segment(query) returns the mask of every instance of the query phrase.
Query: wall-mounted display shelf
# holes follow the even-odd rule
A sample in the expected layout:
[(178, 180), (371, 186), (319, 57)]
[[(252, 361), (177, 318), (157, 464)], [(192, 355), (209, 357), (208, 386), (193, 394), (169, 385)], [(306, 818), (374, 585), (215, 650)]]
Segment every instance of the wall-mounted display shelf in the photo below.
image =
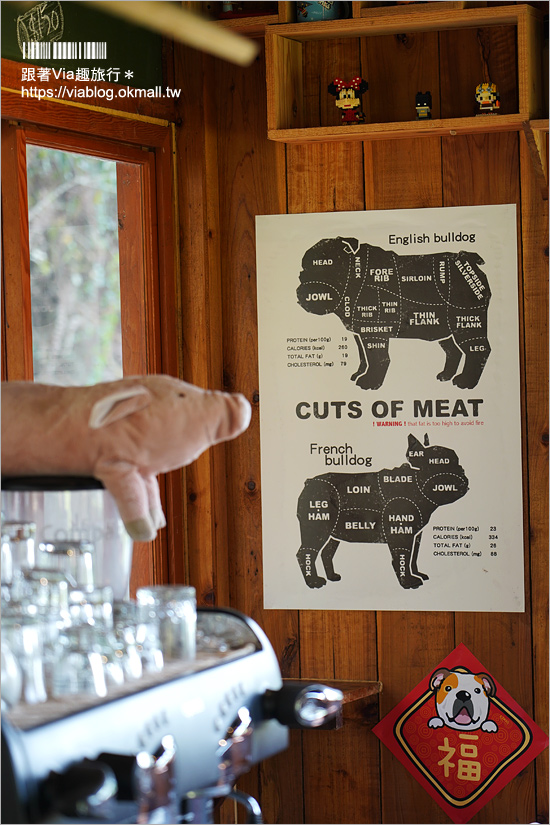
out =
[[(221, 2), (183, 3), (184, 6), (191, 7), (198, 13), (206, 14), (217, 22), (221, 27), (228, 28), (252, 36), (262, 35), (268, 25), (298, 22), (296, 18), (296, 3), (284, 1), (251, 3), (247, 1), (243, 3), (234, 3), (235, 11), (228, 12), (224, 11), (225, 4)], [(351, 11), (348, 17), (357, 19), (363, 16), (369, 16), (373, 13), (380, 14), (392, 14), (396, 12), (403, 12), (402, 4), (389, 2), (384, 0), (369, 2), (353, 0), (349, 7)], [(485, 3), (466, 0), (429, 0), (432, 8), (460, 9), (473, 6), (486, 5)], [(411, 3), (415, 6), (423, 4)]]
[[(371, 2), (352, 2), (353, 12), (353, 17), (369, 16), (373, 13), (392, 14), (398, 12), (403, 13), (403, 4), (394, 2), (385, 2), (385, 0), (374, 0)], [(431, 10), (436, 10), (444, 7), (447, 11), (451, 9), (460, 9), (474, 7), (486, 6), (487, 2), (476, 2), (476, 0), (429, 0)], [(409, 6), (427, 5), (425, 3), (409, 3)]]
[(207, 14), (216, 21), (219, 26), (253, 37), (263, 35), (267, 26), (284, 22), (288, 17), (280, 15), (280, 7), (285, 4), (274, 2), (253, 3), (249, 2), (232, 4), (236, 7), (234, 12), (224, 12), (225, 3), (219, 2), (200, 3), (202, 12)]
[[(527, 121), (548, 116), (543, 108), (541, 52), (542, 34), (542, 14), (532, 6), (520, 5), (456, 8), (454, 3), (429, 3), (392, 8), (392, 15), (360, 3), (359, 18), (309, 23), (291, 23), (267, 26), (265, 35), (267, 74), (268, 136), (271, 140), (293, 143), (380, 139), (480, 133), (492, 131), (519, 131)], [(369, 82), (369, 90), (362, 96), (366, 123), (340, 124), (340, 114), (327, 90), (328, 84), (337, 76), (349, 79), (359, 74)], [(500, 113), (492, 115), (481, 115), (476, 113), (475, 88), (479, 82), (496, 82), (500, 95)], [(432, 120), (416, 120), (415, 93), (427, 90), (433, 95)]]
[[(348, 730), (352, 727), (364, 730), (370, 730), (377, 722), (379, 718), (379, 701), (383, 688), (382, 682), (377, 681), (335, 680), (328, 680), (328, 685), (342, 692), (343, 696), (341, 716), (317, 729), (321, 731), (340, 728), (345, 724)], [(312, 680), (300, 679), (283, 679), (283, 684), (288, 683), (310, 685)], [(324, 684), (327, 680), (321, 680)]]

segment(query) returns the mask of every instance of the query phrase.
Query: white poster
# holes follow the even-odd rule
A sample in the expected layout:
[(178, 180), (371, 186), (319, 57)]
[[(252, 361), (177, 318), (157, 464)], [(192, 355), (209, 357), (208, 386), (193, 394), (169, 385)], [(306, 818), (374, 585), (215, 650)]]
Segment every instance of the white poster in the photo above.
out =
[(524, 611), (523, 539), (516, 205), (447, 208), (264, 216), (256, 218), (258, 287), (264, 601), (266, 608), (455, 611)]

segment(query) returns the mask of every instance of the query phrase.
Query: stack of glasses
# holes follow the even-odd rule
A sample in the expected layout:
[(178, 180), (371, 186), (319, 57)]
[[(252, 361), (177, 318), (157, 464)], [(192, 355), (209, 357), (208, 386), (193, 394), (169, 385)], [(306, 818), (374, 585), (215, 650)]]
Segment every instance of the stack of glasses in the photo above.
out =
[(88, 541), (36, 542), (35, 523), (22, 521), (3, 521), (1, 544), (2, 566), (1, 668), (3, 709), (10, 709), (21, 703), (35, 704), (83, 694), (101, 698), (129, 682), (135, 682), (147, 674), (161, 673), (169, 662), (194, 660), (196, 652), (196, 597), (194, 588), (174, 585), (140, 588), (134, 600), (114, 600), (112, 586), (98, 586), (94, 576), (94, 545)]

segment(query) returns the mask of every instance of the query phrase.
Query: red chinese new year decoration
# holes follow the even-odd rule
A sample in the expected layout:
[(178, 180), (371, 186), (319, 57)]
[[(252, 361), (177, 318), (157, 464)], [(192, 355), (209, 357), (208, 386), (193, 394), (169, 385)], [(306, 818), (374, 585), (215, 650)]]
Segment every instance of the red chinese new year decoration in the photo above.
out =
[(489, 673), (465, 646), (461, 644), (374, 728), (374, 732), (449, 816), (456, 823), (466, 823), (548, 745), (548, 737)]

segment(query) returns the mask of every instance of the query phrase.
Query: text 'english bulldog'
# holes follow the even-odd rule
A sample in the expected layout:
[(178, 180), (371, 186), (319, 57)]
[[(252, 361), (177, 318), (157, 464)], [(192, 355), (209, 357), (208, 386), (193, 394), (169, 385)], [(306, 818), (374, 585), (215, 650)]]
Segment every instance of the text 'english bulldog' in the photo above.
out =
[[(417, 562), (423, 529), (438, 506), (454, 503), (468, 492), (468, 480), (454, 450), (441, 446), (429, 446), (427, 435), (424, 446), (412, 435), (408, 436), (407, 462), (395, 468), (361, 473), (327, 473), (307, 479), (298, 500), (297, 515), (300, 525), (301, 545), (296, 556), (305, 582), (313, 590), (327, 585), (327, 581), (338, 582), (342, 578), (334, 569), (333, 559), (341, 541), (370, 544), (387, 544), (391, 554), (392, 566), (400, 585), (406, 589), (418, 589), (429, 577), (418, 570)], [(317, 574), (316, 563), (319, 552), (327, 579)]]
[(486, 274), (478, 267), (485, 262), (476, 252), (468, 251), (413, 255), (399, 255), (348, 237), (320, 240), (304, 254), (297, 293), (298, 302), (303, 309), (318, 315), (334, 313), (354, 336), (359, 352), (359, 367), (350, 379), (363, 389), (377, 389), (382, 386), (390, 363), (389, 342), (392, 338), (438, 341), (446, 357), (443, 369), (436, 377), (441, 381), (450, 381), (463, 390), (477, 386), (491, 350), (487, 335), (487, 315), (491, 294)]

